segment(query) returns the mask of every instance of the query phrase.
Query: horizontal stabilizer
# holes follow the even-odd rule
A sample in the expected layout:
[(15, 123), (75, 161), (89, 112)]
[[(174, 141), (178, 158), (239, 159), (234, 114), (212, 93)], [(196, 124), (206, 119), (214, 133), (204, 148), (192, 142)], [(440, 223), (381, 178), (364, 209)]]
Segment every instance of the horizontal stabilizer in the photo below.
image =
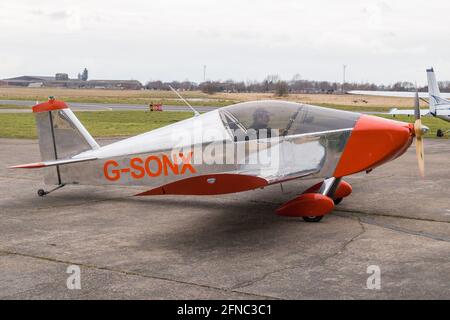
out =
[(31, 169), (47, 167), (61, 165), (69, 164), (88, 161), (96, 160), (98, 158), (92, 157), (90, 158), (83, 158), (71, 159), (59, 160), (47, 161), (32, 163), (13, 166), (9, 167), (11, 169)]

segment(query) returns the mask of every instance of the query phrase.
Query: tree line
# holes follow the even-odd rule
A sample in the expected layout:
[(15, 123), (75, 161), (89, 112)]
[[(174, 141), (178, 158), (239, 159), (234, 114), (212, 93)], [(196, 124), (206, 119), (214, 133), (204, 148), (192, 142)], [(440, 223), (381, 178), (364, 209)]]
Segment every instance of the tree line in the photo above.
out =
[[(179, 81), (163, 82), (159, 80), (146, 82), (145, 88), (151, 90), (170, 90), (169, 85), (177, 90), (186, 91), (192, 91), (199, 90), (205, 93), (212, 94), (220, 92), (237, 93), (274, 93), (280, 96), (286, 95), (290, 93), (325, 93), (330, 94), (353, 90), (388, 91), (415, 91), (415, 85), (411, 82), (401, 81), (388, 85), (379, 85), (372, 83), (366, 83), (346, 82), (342, 87), (342, 83), (338, 82), (307, 80), (300, 79), (299, 75), (288, 81), (280, 79), (278, 75), (269, 75), (262, 81), (235, 81), (230, 79), (225, 81), (208, 81), (197, 83), (186, 80), (181, 82)], [(450, 81), (444, 81), (438, 84), (443, 92), (450, 92)], [(426, 92), (428, 90), (427, 86), (418, 87), (418, 90)]]

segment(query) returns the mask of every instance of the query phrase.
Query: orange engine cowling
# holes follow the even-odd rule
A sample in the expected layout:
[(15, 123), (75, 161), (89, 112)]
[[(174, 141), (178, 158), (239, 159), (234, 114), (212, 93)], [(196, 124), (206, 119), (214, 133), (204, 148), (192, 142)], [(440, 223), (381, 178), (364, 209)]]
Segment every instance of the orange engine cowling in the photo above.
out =
[(396, 158), (403, 154), (411, 144), (413, 137), (413, 128), (411, 124), (401, 122), (367, 115), (362, 115), (354, 127), (333, 175), (336, 177), (341, 177), (353, 174), (362, 171), (370, 170), (380, 165)]
[(334, 203), (332, 199), (324, 195), (316, 193), (307, 193), (301, 195), (294, 199), (286, 203), (276, 210), (277, 214), (282, 216), (299, 217), (322, 216), (331, 212), (334, 208)]

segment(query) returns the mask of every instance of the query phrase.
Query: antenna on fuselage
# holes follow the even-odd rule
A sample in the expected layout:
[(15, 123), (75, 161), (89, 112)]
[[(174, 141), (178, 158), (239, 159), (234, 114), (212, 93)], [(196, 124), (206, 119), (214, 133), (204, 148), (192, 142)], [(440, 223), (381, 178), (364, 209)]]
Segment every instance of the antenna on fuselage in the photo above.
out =
[(188, 107), (194, 112), (194, 116), (198, 116), (201, 114), (196, 110), (178, 93), (172, 86), (168, 85), (171, 90), (184, 102), (185, 102)]

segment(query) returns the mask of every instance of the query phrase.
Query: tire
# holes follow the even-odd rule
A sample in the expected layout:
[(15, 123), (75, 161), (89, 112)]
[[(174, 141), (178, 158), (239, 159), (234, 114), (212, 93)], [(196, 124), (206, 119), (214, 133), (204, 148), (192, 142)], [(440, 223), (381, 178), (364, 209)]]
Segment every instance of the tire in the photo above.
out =
[(307, 217), (302, 217), (305, 222), (318, 222), (322, 220), (323, 216), (311, 216)]
[(333, 199), (334, 204), (337, 205), (341, 203), (343, 199), (344, 198), (335, 198), (337, 199)]
[(41, 197), (45, 196), (46, 194), (46, 193), (43, 189), (39, 189), (37, 192), (38, 196)]
[(444, 133), (442, 129), (438, 129), (437, 132), (437, 137), (443, 137), (444, 135)]

